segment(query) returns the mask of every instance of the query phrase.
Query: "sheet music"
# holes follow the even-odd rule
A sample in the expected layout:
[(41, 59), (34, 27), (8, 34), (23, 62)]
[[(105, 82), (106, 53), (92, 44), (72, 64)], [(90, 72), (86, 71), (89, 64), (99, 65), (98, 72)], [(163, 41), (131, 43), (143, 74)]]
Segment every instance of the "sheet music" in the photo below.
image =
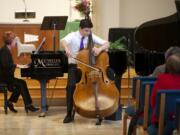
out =
[(28, 34), (24, 34), (24, 43), (30, 42), (34, 42), (39, 41), (39, 36), (38, 35)]

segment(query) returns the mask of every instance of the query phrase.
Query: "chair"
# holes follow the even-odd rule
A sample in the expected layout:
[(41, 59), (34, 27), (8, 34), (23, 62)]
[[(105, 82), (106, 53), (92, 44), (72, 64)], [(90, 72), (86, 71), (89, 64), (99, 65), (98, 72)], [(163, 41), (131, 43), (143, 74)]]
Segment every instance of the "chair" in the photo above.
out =
[[(139, 92), (140, 94), (139, 94), (139, 110), (143, 112), (143, 117), (138, 118), (138, 121), (136, 125), (136, 128), (134, 129), (134, 132), (136, 132), (136, 130), (138, 127), (139, 131), (141, 130), (142, 132), (144, 132), (145, 135), (145, 130), (146, 130), (150, 122), (150, 119), (151, 119), (152, 109), (150, 104), (150, 97), (151, 97), (151, 93), (152, 93), (153, 87), (155, 83), (156, 78), (148, 78), (148, 79), (146, 78), (145, 80), (142, 80), (140, 84), (140, 92)], [(149, 81), (146, 81), (146, 79)]]
[(4, 106), (5, 114), (9, 113), (8, 112), (8, 108), (7, 110), (8, 104), (7, 106), (8, 102), (7, 104), (8, 101), (7, 96), (8, 87), (6, 83), (0, 83), (0, 93), (4, 93)]
[(168, 119), (169, 117), (169, 113), (173, 113), (175, 114), (176, 103), (176, 99), (180, 98), (180, 90), (160, 90), (157, 92), (156, 99), (156, 108), (155, 112), (159, 119), (158, 134), (159, 135), (163, 135), (165, 123)]
[(30, 55), (33, 51), (37, 50), (36, 49), (34, 44), (22, 44), (19, 38), (20, 37), (16, 37), (17, 46), (17, 50), (18, 50), (17, 56), (19, 56), (23, 53), (30, 53)]
[(176, 122), (177, 127), (176, 127), (178, 130), (179, 135), (180, 133), (180, 99), (179, 97), (176, 101), (176, 114), (175, 112), (176, 120), (175, 118)]
[[(146, 89), (144, 88), (146, 87), (142, 88), (142, 83), (145, 81), (154, 81), (152, 82), (156, 81), (156, 77), (144, 76), (136, 76), (138, 77), (134, 77), (133, 80), (132, 97), (134, 98), (135, 102), (135, 110), (138, 110), (140, 107), (141, 105), (142, 107), (141, 106), (142, 111), (144, 107), (143, 103), (142, 105), (139, 103), (141, 102), (139, 101), (144, 102), (145, 92), (142, 92)], [(123, 119), (123, 135), (126, 135), (127, 133), (127, 119), (132, 117), (130, 116), (126, 113), (125, 112)]]
[(136, 102), (136, 109), (138, 109), (140, 104), (140, 94), (142, 93), (140, 93), (142, 85), (143, 82), (146, 81), (156, 81), (156, 77), (146, 76), (136, 76), (138, 77), (134, 77), (133, 80), (132, 96), (135, 100)]
[(141, 96), (140, 100), (141, 99), (140, 103), (141, 105), (139, 106), (143, 107), (142, 109), (144, 110), (143, 123), (143, 128), (146, 129), (147, 129), (148, 125), (150, 122), (151, 115), (152, 113), (152, 109), (150, 103), (150, 99), (154, 84), (155, 84), (155, 81), (144, 81), (146, 82), (142, 82), (142, 88), (141, 92), (142, 92)]

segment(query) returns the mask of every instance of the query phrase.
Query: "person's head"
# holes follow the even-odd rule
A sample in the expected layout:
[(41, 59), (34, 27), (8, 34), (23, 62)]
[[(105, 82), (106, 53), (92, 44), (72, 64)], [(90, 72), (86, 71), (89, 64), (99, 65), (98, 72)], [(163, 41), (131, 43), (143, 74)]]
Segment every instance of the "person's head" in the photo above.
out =
[(173, 47), (168, 48), (166, 52), (165, 53), (165, 60), (166, 60), (172, 55), (178, 53), (180, 53), (180, 48), (176, 46), (171, 46)]
[(92, 22), (90, 22), (92, 21), (88, 19), (84, 19), (80, 21), (79, 29), (82, 36), (87, 36), (91, 33), (91, 29), (93, 26)]
[(8, 46), (14, 47), (16, 44), (16, 40), (15, 39), (16, 37), (14, 33), (10, 31), (6, 31), (8, 32), (5, 32), (3, 36), (3, 40), (5, 45)]
[(175, 53), (177, 54), (174, 54), (168, 57), (167, 61), (166, 62), (166, 66), (165, 64), (166, 68), (166, 73), (175, 74), (179, 74), (180, 76), (180, 53)]

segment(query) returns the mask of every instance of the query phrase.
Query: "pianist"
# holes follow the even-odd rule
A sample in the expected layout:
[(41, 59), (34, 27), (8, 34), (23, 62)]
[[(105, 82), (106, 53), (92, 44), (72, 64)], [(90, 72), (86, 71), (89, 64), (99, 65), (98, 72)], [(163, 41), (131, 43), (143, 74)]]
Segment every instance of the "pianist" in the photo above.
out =
[(0, 82), (4, 82), (8, 84), (8, 90), (13, 93), (12, 94), (8, 100), (8, 107), (12, 112), (16, 113), (17, 111), (14, 107), (13, 103), (15, 103), (17, 102), (20, 95), (22, 96), (25, 106), (25, 110), (27, 114), (28, 112), (29, 111), (34, 112), (40, 110), (32, 105), (32, 100), (29, 93), (26, 82), (24, 80), (20, 79), (14, 77), (14, 72), (16, 67), (21, 68), (25, 68), (26, 66), (24, 65), (14, 64), (13, 61), (11, 49), (16, 46), (16, 43), (15, 34), (9, 31), (7, 32), (5, 32), (3, 37), (4, 45), (0, 50)]
[[(73, 102), (73, 95), (75, 88), (75, 84), (77, 80), (77, 76), (79, 76), (77, 71), (77, 67), (76, 62), (72, 57), (75, 57), (81, 49), (86, 48), (87, 46), (88, 40), (88, 36), (91, 32), (91, 27), (92, 29), (93, 25), (91, 21), (87, 19), (84, 19), (80, 21), (80, 27), (78, 31), (70, 33), (70, 34), (63, 38), (61, 42), (64, 49), (68, 57), (68, 64), (69, 62), (68, 71), (68, 81), (66, 89), (67, 93), (67, 114), (63, 122), (64, 123), (68, 123), (73, 121), (74, 119), (74, 111), (72, 114)], [(98, 48), (94, 47), (93, 50), (96, 56), (97, 55), (102, 51), (108, 49), (109, 45), (108, 41), (106, 41), (92, 34), (93, 42), (98, 45), (100, 45), (100, 47)]]

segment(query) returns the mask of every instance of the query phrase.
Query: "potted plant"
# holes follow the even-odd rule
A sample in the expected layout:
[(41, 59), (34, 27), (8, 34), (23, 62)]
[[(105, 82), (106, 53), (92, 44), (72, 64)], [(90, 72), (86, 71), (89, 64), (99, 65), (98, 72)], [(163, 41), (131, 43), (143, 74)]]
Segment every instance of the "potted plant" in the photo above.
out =
[(110, 46), (108, 51), (109, 57), (109, 63), (112, 68), (113, 68), (116, 73), (117, 74), (118, 74), (122, 75), (126, 70), (128, 65), (133, 65), (132, 54), (128, 49), (127, 44), (126, 46), (127, 42), (127, 38), (124, 36), (121, 37), (117, 40), (114, 42), (110, 42)]
[(126, 49), (126, 44), (125, 46), (126, 37), (124, 36), (120, 37), (119, 39), (114, 42), (110, 42), (109, 52), (110, 50), (110, 52), (113, 51), (123, 50), (124, 52)]
[(109, 53), (111, 54), (112, 53), (116, 53), (121, 52), (122, 53), (126, 53), (126, 57), (128, 58), (127, 61), (128, 59), (128, 64), (132, 65), (133, 64), (132, 55), (132, 51), (131, 53), (128, 49), (128, 46), (126, 45), (127, 43), (127, 38), (124, 36), (121, 37), (117, 40), (114, 42), (110, 42)]

